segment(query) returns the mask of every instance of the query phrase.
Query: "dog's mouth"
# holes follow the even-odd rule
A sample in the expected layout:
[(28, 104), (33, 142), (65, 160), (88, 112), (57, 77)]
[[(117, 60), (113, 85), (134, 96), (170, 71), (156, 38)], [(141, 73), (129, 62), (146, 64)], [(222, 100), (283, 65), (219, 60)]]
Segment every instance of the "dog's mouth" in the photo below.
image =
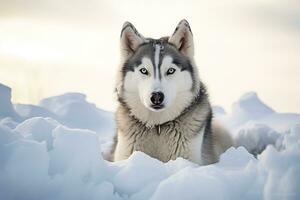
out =
[(156, 111), (158, 111), (164, 108), (164, 105), (162, 104), (158, 105), (151, 105), (151, 108), (155, 110)]

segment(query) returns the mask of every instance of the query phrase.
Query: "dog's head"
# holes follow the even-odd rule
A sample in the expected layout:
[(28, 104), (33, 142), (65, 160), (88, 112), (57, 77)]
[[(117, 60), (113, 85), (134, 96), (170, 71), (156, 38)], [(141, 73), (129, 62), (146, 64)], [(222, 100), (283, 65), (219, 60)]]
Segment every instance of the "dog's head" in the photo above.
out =
[(122, 59), (117, 88), (117, 92), (120, 100), (128, 106), (132, 115), (148, 125), (152, 125), (161, 124), (177, 117), (191, 102), (198, 93), (200, 84), (196, 68), (194, 64), (194, 48), (192, 32), (188, 23), (186, 20), (182, 20), (178, 25), (171, 37), (165, 37), (157, 40), (143, 37), (135, 28), (131, 23), (127, 22), (124, 25), (121, 34), (121, 51)]

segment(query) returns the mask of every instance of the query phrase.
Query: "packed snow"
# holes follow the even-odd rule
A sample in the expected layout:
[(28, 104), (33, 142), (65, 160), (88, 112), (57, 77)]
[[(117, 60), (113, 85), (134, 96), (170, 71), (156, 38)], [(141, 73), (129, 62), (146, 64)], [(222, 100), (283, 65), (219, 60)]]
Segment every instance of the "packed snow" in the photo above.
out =
[(107, 151), (115, 130), (115, 126), (113, 114), (100, 109), (93, 104), (86, 101), (85, 95), (77, 93), (70, 93), (45, 99), (36, 105), (11, 104), (11, 88), (0, 84), (0, 200), (60, 200), (127, 199), (133, 200), (148, 199), (154, 200), (177, 199), (224, 199), (228, 200), (251, 199), (281, 200), (286, 199), (300, 199), (300, 115), (291, 113), (278, 113), (261, 101), (257, 95), (253, 92), (245, 94), (234, 104), (231, 112), (226, 113), (222, 107), (216, 106), (214, 110), (216, 118), (227, 126), (235, 139), (236, 147), (229, 148), (222, 156), (218, 163), (206, 166), (199, 166), (181, 158), (165, 163), (159, 161), (141, 152), (136, 152), (127, 160), (116, 162), (108, 162), (103, 159), (101, 152)]

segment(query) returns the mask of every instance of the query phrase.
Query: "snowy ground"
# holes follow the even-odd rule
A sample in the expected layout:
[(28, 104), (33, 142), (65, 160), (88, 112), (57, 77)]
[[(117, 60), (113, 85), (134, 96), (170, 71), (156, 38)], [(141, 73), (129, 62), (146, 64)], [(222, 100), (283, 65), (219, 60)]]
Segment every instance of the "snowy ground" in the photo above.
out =
[[(245, 147), (232, 148), (223, 154), (219, 163), (202, 167), (180, 158), (175, 161), (163, 163), (137, 151), (127, 160), (115, 163), (106, 162), (101, 156), (101, 152), (108, 148), (115, 128), (113, 114), (99, 109), (93, 104), (87, 102), (84, 95), (76, 93), (71, 93), (45, 99), (37, 105), (12, 105), (10, 88), (0, 84), (0, 200), (16, 199), (29, 200), (57, 200), (130, 199), (134, 200), (147, 199), (226, 199), (231, 200), (238, 199), (300, 199), (300, 115), (288, 113), (278, 113), (263, 103), (255, 93), (248, 93), (244, 95), (233, 105), (231, 113), (226, 114), (222, 107), (214, 107), (215, 117), (228, 126), (236, 140), (237, 146), (242, 145)], [(255, 157), (247, 151), (257, 156)]]

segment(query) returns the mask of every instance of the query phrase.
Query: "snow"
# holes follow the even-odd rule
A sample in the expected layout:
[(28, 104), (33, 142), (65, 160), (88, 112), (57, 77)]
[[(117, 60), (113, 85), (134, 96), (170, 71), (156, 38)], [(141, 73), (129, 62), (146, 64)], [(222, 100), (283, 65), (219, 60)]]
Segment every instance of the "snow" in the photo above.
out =
[(37, 142), (41, 142), (45, 141), (49, 150), (51, 150), (53, 146), (53, 139), (52, 132), (55, 127), (58, 126), (59, 123), (51, 118), (33, 117), (19, 124), (14, 130), (23, 136), (24, 138), (37, 141)]
[(53, 113), (50, 111), (42, 107), (34, 105), (24, 104), (15, 104), (14, 107), (16, 112), (24, 119), (28, 119), (34, 117), (50, 117), (54, 119), (58, 119), (58, 116)]
[(300, 123), (300, 114), (290, 113), (278, 113), (261, 101), (255, 92), (250, 92), (241, 96), (241, 97), (237, 102), (233, 103), (231, 112), (225, 115), (219, 115), (218, 120), (223, 122), (223, 124), (229, 128), (234, 135), (237, 134), (238, 130), (247, 124), (247, 123), (252, 122), (264, 124), (277, 131), (282, 132), (288, 131), (291, 127), (296, 125)]
[(10, 100), (12, 91), (6, 86), (0, 84), (0, 102), (4, 102), (0, 107), (0, 199), (44, 200), (87, 199), (113, 199), (117, 200), (126, 199), (134, 200), (147, 199), (155, 200), (168, 199), (226, 199), (230, 200), (241, 199), (300, 199), (300, 115), (291, 113), (278, 113), (261, 101), (256, 94), (252, 92), (244, 95), (234, 104), (231, 112), (227, 113), (220, 107), (214, 107), (215, 116), (230, 129), (237, 145), (227, 150), (221, 157), (219, 162), (208, 166), (200, 166), (181, 158), (164, 163), (157, 160), (141, 152), (135, 152), (126, 160), (112, 163), (104, 160), (101, 154), (111, 142), (115, 129), (112, 113), (101, 110), (93, 104), (86, 101), (85, 95), (77, 93), (70, 93), (42, 100), (38, 105), (25, 105), (21, 104), (13, 105)]
[(69, 127), (74, 128), (89, 129), (104, 134), (113, 131), (113, 125), (114, 127), (113, 119), (113, 115), (110, 113), (97, 108), (95, 105), (86, 101), (86, 96), (82, 94), (78, 93), (68, 93), (63, 95), (52, 97), (42, 100), (39, 104), (39, 106), (48, 110), (58, 116), (56, 119)]
[(282, 135), (268, 126), (264, 124), (249, 122), (239, 130), (236, 137), (235, 138), (235, 143), (239, 146), (243, 146), (251, 153), (255, 155), (260, 154), (266, 147), (266, 146), (270, 144), (275, 145), (277, 140)]
[(257, 94), (253, 92), (250, 92), (245, 94), (236, 102), (232, 104), (232, 112), (228, 115), (222, 117), (225, 118), (226, 124), (232, 129), (237, 128), (247, 122), (253, 120), (258, 120), (262, 118), (270, 115), (274, 113), (274, 111), (265, 104), (258, 98)]
[(0, 126), (6, 126), (12, 129), (14, 129), (18, 124), (18, 123), (14, 121), (11, 117), (6, 117), (2, 119), (0, 117)]
[(10, 100), (11, 100), (11, 88), (8, 87), (0, 83), (0, 119), (6, 117), (11, 117), (11, 118), (16, 120), (20, 120), (20, 116), (16, 113)]
[(51, 118), (62, 124), (71, 128), (76, 128), (93, 130), (104, 137), (111, 137), (111, 132), (115, 131), (114, 117), (112, 113), (102, 110), (98, 108), (93, 104), (86, 101), (86, 96), (82, 94), (78, 93), (68, 93), (58, 96), (50, 97), (42, 100), (38, 105), (18, 104), (14, 105), (14, 111), (20, 116), (24, 119), (28, 119), (36, 117)]
[(224, 109), (225, 108), (223, 108), (220, 106), (213, 106), (212, 110), (213, 108), (213, 112), (215, 117), (224, 116), (226, 113)]

